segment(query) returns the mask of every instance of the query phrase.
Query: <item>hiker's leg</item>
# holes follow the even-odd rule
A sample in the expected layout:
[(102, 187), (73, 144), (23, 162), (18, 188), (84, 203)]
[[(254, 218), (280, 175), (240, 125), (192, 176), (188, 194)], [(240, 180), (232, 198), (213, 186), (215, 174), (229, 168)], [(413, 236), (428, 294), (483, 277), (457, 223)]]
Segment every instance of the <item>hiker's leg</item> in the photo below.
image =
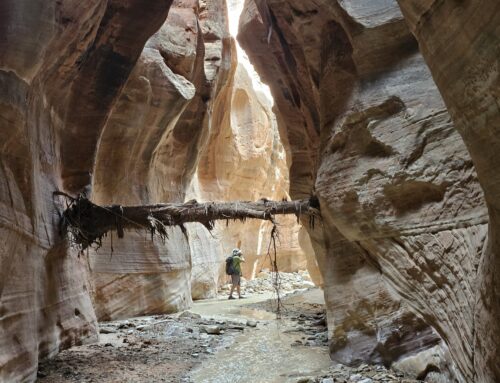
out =
[(237, 285), (237, 276), (235, 275), (231, 275), (231, 288), (230, 292), (229, 299), (233, 299), (233, 294), (234, 290)]
[(241, 297), (240, 286), (240, 284), (238, 284), (237, 287), (238, 296)]

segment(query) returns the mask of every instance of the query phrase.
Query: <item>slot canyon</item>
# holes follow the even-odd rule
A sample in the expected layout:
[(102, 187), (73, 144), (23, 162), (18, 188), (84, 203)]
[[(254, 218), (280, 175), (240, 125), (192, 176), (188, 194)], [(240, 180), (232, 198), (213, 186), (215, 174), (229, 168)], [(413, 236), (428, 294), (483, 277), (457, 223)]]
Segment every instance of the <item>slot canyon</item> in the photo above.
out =
[[(0, 4), (0, 382), (30, 382), (339, 383), (362, 382), (500, 383), (500, 6), (499, 0), (3, 0)], [(234, 220), (220, 213), (220, 221), (159, 222), (152, 209), (167, 204), (186, 205), (188, 214), (196, 207), (233, 201), (237, 213), (248, 200), (267, 207), (262, 219), (240, 216)], [(74, 242), (74, 233), (87, 240), (78, 222), (68, 222), (68, 212), (78, 197), (114, 215), (112, 228), (85, 248)], [(225, 262), (235, 247), (244, 254), (241, 266), (243, 300), (231, 300)], [(145, 208), (147, 225), (121, 227), (126, 206)], [(301, 209), (281, 216), (276, 205), (309, 200), (316, 217)]]

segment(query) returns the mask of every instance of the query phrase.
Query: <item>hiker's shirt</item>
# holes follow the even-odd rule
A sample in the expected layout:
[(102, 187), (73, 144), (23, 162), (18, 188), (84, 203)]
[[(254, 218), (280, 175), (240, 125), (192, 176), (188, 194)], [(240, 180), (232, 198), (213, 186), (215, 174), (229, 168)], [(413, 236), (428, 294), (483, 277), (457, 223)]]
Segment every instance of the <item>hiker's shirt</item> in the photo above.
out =
[(233, 256), (233, 268), (235, 272), (236, 275), (241, 275), (241, 265), (240, 265), (242, 261), (242, 257), (238, 256)]

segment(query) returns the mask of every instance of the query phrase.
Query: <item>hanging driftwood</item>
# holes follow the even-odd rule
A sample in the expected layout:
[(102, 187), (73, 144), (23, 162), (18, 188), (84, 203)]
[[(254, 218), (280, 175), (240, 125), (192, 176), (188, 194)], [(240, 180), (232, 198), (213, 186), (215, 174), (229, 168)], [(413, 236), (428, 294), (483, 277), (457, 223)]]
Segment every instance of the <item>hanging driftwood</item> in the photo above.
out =
[(119, 238), (124, 237), (124, 231), (128, 229), (148, 229), (152, 235), (158, 235), (164, 239), (168, 238), (166, 226), (178, 226), (186, 233), (184, 223), (197, 222), (203, 224), (208, 230), (212, 230), (216, 220), (239, 220), (254, 219), (267, 220), (273, 223), (275, 215), (292, 214), (298, 216), (308, 216), (310, 224), (314, 226), (314, 219), (319, 216), (319, 202), (314, 196), (308, 199), (292, 201), (271, 201), (263, 199), (256, 202), (241, 201), (231, 202), (213, 202), (199, 203), (194, 200), (184, 203), (172, 203), (148, 205), (128, 206), (115, 205), (103, 206), (96, 205), (83, 196), (74, 198), (61, 192), (57, 192), (53, 194), (65, 196), (70, 202), (62, 217), (62, 231), (70, 233), (73, 244), (83, 250), (93, 245), (99, 246), (103, 236), (112, 231), (116, 231)]

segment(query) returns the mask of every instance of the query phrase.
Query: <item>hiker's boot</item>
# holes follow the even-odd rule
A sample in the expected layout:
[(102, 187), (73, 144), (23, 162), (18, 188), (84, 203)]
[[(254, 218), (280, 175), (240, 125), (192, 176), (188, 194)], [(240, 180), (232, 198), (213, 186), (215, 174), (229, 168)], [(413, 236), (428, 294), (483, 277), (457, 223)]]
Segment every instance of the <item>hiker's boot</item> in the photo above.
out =
[(228, 298), (229, 300), (234, 299), (235, 299), (235, 296), (234, 298), (231, 294)]

